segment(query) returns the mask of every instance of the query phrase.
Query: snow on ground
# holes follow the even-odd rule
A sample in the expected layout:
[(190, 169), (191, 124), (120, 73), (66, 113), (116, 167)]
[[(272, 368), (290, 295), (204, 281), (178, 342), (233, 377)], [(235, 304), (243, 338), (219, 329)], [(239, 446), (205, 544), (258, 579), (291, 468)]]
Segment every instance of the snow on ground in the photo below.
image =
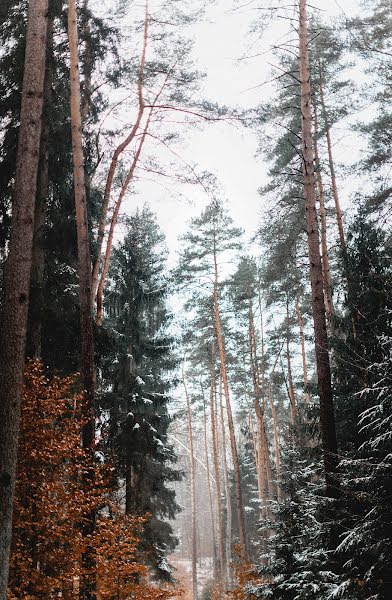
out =
[[(169, 562), (173, 567), (173, 574), (178, 583), (178, 588), (184, 589), (184, 595), (180, 597), (184, 600), (192, 600), (192, 588), (191, 559), (183, 557), (174, 554), (169, 557)], [(212, 578), (212, 560), (204, 557), (197, 563), (198, 595), (200, 599), (202, 596), (202, 591), (205, 586)]]

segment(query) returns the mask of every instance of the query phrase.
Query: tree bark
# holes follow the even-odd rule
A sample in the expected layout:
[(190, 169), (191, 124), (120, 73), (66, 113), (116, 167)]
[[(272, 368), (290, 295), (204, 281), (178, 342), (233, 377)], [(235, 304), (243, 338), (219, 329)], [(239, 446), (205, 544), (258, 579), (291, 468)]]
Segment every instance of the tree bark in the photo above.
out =
[(12, 530), (12, 512), (15, 484), (20, 417), (21, 396), (25, 354), (33, 237), (34, 231), (34, 213), (42, 122), (43, 97), (46, 51), (48, 0), (30, 0), (28, 6), (25, 58), (14, 192), (13, 198), (9, 250), (5, 272), (5, 290), (0, 357), (0, 600), (6, 600), (9, 560)]
[[(84, 160), (82, 135), (79, 59), (78, 54), (78, 38), (76, 4), (75, 0), (68, 0), (68, 31), (70, 55), (70, 88), (72, 145), (74, 178), (74, 188), (77, 235), (79, 287), (80, 315), (81, 339), (81, 371), (84, 394), (84, 410), (85, 424), (82, 430), (82, 442), (83, 446), (91, 456), (92, 462), (94, 458), (95, 428), (95, 384), (94, 351), (92, 310), (92, 289), (90, 246), (88, 226)], [(95, 514), (93, 510), (87, 517), (83, 530), (87, 548), (82, 557), (82, 563), (83, 569), (86, 573), (81, 582), (81, 597), (85, 600), (92, 600), (96, 597), (94, 572), (95, 568), (95, 562), (93, 549), (87, 541), (95, 529)], [(93, 470), (86, 475), (89, 479), (93, 478)]]
[(269, 376), (269, 400), (271, 411), (273, 423), (274, 441), (275, 457), (276, 475), (276, 489), (277, 499), (279, 502), (281, 498), (280, 475), (280, 451), (278, 431), (276, 410), (275, 405), (273, 399), (273, 377), (280, 355), (280, 350), (276, 357), (273, 367)]
[(198, 595), (197, 590), (197, 534), (196, 503), (195, 467), (192, 420), (190, 401), (185, 378), (183, 372), (183, 381), (186, 403), (187, 412), (188, 430), (190, 456), (191, 470), (190, 468), (191, 482), (192, 528), (192, 600), (197, 600)]
[(220, 413), (220, 419), (222, 438), (222, 456), (224, 480), (225, 487), (226, 509), (226, 557), (227, 579), (229, 586), (231, 581), (231, 566), (232, 554), (231, 550), (232, 544), (232, 512), (230, 488), (230, 483), (228, 471), (226, 442), (225, 425), (222, 394), (222, 377), (220, 377), (219, 403)]
[(48, 117), (52, 96), (53, 60), (53, 17), (48, 17), (46, 48), (46, 63), (44, 85), (44, 100), (40, 147), (40, 157), (37, 182), (37, 188), (34, 218), (34, 229), (29, 305), (26, 356), (35, 359), (41, 359), (42, 335), (42, 321), (44, 306), (45, 242), (45, 231), (49, 185), (49, 139), (50, 131)]
[(290, 404), (291, 414), (291, 420), (294, 425), (297, 415), (297, 409), (293, 382), (291, 364), (290, 339), (290, 330), (291, 322), (289, 310), (289, 301), (287, 296), (286, 301), (286, 356), (287, 364), (288, 386)]
[[(267, 514), (267, 501), (269, 497), (273, 495), (272, 475), (268, 447), (268, 443), (265, 426), (264, 413), (265, 405), (264, 400), (261, 396), (263, 392), (260, 386), (260, 377), (257, 358), (257, 351), (253, 312), (251, 302), (249, 305), (249, 351), (251, 364), (254, 394), (254, 402), (256, 418), (257, 432), (257, 442), (256, 463), (258, 483), (258, 492), (262, 518), (266, 518)], [(265, 386), (264, 378), (261, 384)]]
[(331, 178), (332, 189), (332, 193), (334, 200), (337, 220), (340, 243), (345, 263), (344, 267), (347, 269), (346, 258), (346, 245), (342, 214), (336, 178), (335, 167), (333, 157), (332, 145), (330, 127), (325, 101), (322, 80), (322, 70), (319, 62), (319, 68), (320, 82), (319, 86), (320, 94), (320, 98), (324, 121), (325, 123), (329, 165)]
[(303, 324), (303, 319), (299, 304), (299, 299), (297, 294), (295, 303), (295, 307), (299, 328), (300, 336), (301, 352), (303, 371), (303, 379), (305, 391), (304, 397), (306, 402), (310, 402), (310, 397), (308, 392), (306, 390), (308, 383), (308, 378), (306, 357), (305, 340)]
[(323, 275), (324, 289), (325, 305), (328, 317), (332, 316), (334, 312), (332, 297), (331, 277), (330, 272), (327, 239), (327, 232), (326, 213), (324, 188), (322, 179), (320, 162), (318, 148), (318, 117), (316, 104), (314, 107), (314, 155), (316, 168), (317, 184), (319, 195), (319, 199), (320, 211), (319, 209), (320, 221), (321, 247), (322, 273)]
[(306, 0), (299, 0), (300, 11), (299, 20), (299, 43), (301, 96), (303, 171), (306, 224), (307, 226), (308, 249), (310, 268), (310, 279), (312, 295), (312, 302), (318, 387), (320, 402), (320, 420), (326, 482), (326, 494), (331, 497), (336, 496), (336, 479), (334, 475), (337, 469), (337, 447), (331, 378), (325, 308), (323, 294), (323, 283), (316, 207), (314, 167), (313, 160), (311, 114), (311, 95), (308, 46), (308, 30), (306, 6)]
[(103, 317), (103, 294), (110, 263), (110, 259), (113, 242), (115, 228), (117, 224), (120, 210), (125, 194), (133, 178), (136, 167), (146, 138), (152, 115), (152, 108), (149, 114), (141, 137), (135, 154), (125, 180), (123, 184), (118, 198), (114, 208), (110, 224), (110, 226), (101, 276), (98, 287), (96, 296), (97, 300), (97, 308), (96, 321), (97, 325), (101, 325)]
[(218, 548), (218, 578), (221, 582), (224, 578), (225, 572), (225, 562), (224, 539), (223, 533), (222, 510), (221, 504), (222, 500), (221, 494), (220, 475), (216, 420), (215, 405), (215, 363), (216, 359), (215, 354), (215, 342), (213, 340), (211, 350), (211, 358), (210, 393), (211, 430), (213, 445), (213, 458), (216, 489), (217, 505), (217, 526)]
[(103, 242), (105, 234), (106, 224), (112, 187), (118, 161), (119, 157), (134, 139), (138, 131), (144, 112), (145, 104), (143, 94), (143, 85), (147, 46), (149, 17), (148, 12), (148, 3), (146, 0), (145, 9), (142, 52), (140, 60), (137, 87), (138, 95), (138, 110), (135, 122), (129, 134), (116, 149), (113, 154), (107, 176), (98, 229), (96, 259), (94, 262), (92, 273), (92, 303), (94, 301), (97, 291), (102, 253)]
[(222, 331), (219, 308), (218, 295), (218, 270), (216, 252), (215, 246), (213, 250), (214, 266), (214, 307), (215, 327), (220, 359), (221, 370), (226, 401), (227, 416), (228, 420), (229, 436), (232, 454), (237, 514), (239, 531), (240, 545), (240, 558), (245, 561), (248, 560), (248, 547), (245, 524), (245, 517), (242, 496), (241, 478), (237, 445), (232, 412), (226, 365), (226, 355)]
[(207, 419), (205, 401), (204, 404), (204, 434), (205, 456), (208, 489), (210, 510), (211, 526), (212, 547), (213, 553), (213, 575), (215, 579), (217, 572), (217, 568), (216, 561), (217, 557), (216, 546), (215, 519), (213, 504), (213, 498), (211, 484), (210, 464), (209, 455), (207, 432)]

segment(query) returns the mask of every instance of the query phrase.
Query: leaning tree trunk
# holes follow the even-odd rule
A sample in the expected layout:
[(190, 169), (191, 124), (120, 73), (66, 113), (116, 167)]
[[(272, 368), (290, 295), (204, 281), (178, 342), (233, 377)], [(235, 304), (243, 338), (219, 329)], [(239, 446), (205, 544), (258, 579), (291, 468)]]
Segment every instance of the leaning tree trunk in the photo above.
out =
[(5, 293), (2, 320), (3, 324), (0, 351), (0, 600), (6, 600), (6, 593), (8, 576), (12, 526), (12, 513), (15, 483), (20, 417), (20, 411), (26, 340), (32, 248), (34, 229), (34, 212), (42, 121), (43, 96), (46, 48), (48, 0), (30, 0), (28, 6), (27, 28), (25, 57), (14, 193), (13, 197), (10, 241), (5, 273)]
[(233, 419), (228, 381), (226, 363), (226, 355), (221, 324), (218, 299), (218, 270), (216, 252), (215, 246), (214, 249), (214, 307), (215, 327), (220, 359), (221, 370), (226, 403), (230, 444), (232, 453), (234, 482), (240, 543), (240, 558), (245, 561), (248, 560), (248, 548), (245, 524), (245, 517), (242, 496), (241, 476), (240, 472), (238, 452)]
[[(68, 30), (70, 57), (70, 87), (72, 144), (73, 160), (78, 259), (80, 315), (81, 339), (81, 370), (84, 395), (84, 411), (85, 423), (82, 430), (82, 445), (93, 461), (94, 457), (95, 427), (95, 381), (93, 327), (92, 312), (92, 285), (90, 247), (88, 225), (82, 131), (78, 42), (76, 4), (75, 0), (68, 0)], [(95, 526), (95, 511), (93, 510), (88, 514), (83, 527), (83, 534), (86, 540), (86, 549), (82, 557), (82, 567), (86, 574), (81, 583), (81, 598), (88, 600), (96, 598), (94, 570), (95, 566), (94, 551), (87, 541), (93, 533)], [(92, 468), (85, 476), (91, 481), (94, 476)]]
[(325, 310), (323, 294), (323, 284), (318, 229), (316, 206), (314, 169), (312, 143), (311, 105), (311, 95), (308, 44), (308, 31), (306, 7), (306, 0), (300, 0), (299, 5), (300, 10), (299, 23), (299, 45), (301, 96), (303, 171), (304, 185), (305, 211), (307, 230), (313, 315), (318, 388), (320, 400), (320, 420), (326, 482), (326, 494), (331, 497), (336, 496), (336, 479), (335, 475), (337, 468), (337, 447), (334, 412)]
[(186, 403), (188, 427), (188, 432), (190, 455), (190, 461), (191, 467), (190, 471), (191, 479), (191, 500), (192, 522), (192, 600), (197, 600), (198, 595), (197, 590), (197, 531), (196, 508), (196, 496), (195, 473), (195, 461), (193, 439), (193, 433), (190, 400), (184, 375), (183, 373), (183, 381)]
[(29, 306), (26, 352), (28, 358), (41, 359), (42, 335), (42, 321), (44, 306), (44, 288), (45, 256), (44, 239), (47, 210), (47, 204), (49, 185), (49, 122), (48, 117), (50, 108), (52, 93), (53, 63), (53, 17), (48, 17), (47, 33), (46, 66), (44, 84), (44, 98), (43, 117), (40, 146), (40, 156), (37, 183), (34, 220), (34, 235), (33, 240)]
[(105, 235), (106, 224), (112, 188), (118, 161), (121, 155), (132, 142), (134, 140), (137, 133), (144, 113), (145, 105), (143, 94), (144, 73), (147, 47), (149, 18), (148, 9), (148, 1), (145, 1), (145, 7), (142, 51), (139, 65), (137, 85), (138, 105), (138, 110), (134, 125), (133, 125), (129, 134), (116, 148), (111, 159), (106, 181), (98, 229), (97, 242), (96, 258), (93, 265), (92, 274), (92, 301), (94, 302), (98, 286), (103, 244)]

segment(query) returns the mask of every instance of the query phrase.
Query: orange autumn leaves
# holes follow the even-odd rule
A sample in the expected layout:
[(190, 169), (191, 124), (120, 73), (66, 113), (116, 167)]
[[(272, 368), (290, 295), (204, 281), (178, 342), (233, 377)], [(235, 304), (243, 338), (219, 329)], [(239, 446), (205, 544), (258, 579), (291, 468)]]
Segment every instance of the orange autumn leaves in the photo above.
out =
[[(115, 496), (110, 486), (111, 470), (110, 465), (97, 463), (81, 446), (83, 395), (76, 393), (75, 377), (46, 377), (40, 364), (33, 362), (28, 365), (24, 384), (15, 504), (14, 508), (13, 541), (10, 569), (9, 599), (43, 600), (61, 596), (65, 599), (77, 598), (81, 571), (81, 555), (85, 550), (86, 539), (82, 535), (83, 524), (93, 510), (96, 514), (96, 528), (88, 542), (94, 553), (94, 574), (97, 584), (97, 600), (124, 600), (128, 598), (150, 600), (170, 598), (174, 592), (157, 588), (148, 582), (146, 567), (142, 565), (138, 547), (145, 518), (125, 516), (115, 501)], [(94, 477), (84, 477), (93, 470)]]

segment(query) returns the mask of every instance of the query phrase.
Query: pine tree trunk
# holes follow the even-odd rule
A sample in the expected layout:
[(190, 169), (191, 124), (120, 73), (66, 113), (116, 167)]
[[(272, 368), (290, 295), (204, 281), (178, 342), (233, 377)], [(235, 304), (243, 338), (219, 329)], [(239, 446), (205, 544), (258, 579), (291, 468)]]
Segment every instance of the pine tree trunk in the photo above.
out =
[(345, 268), (347, 267), (346, 262), (346, 245), (342, 214), (338, 190), (337, 185), (335, 169), (333, 157), (332, 145), (329, 121), (324, 97), (324, 93), (322, 81), (322, 73), (320, 63), (319, 68), (320, 82), (319, 86), (320, 94), (320, 98), (324, 121), (325, 123), (329, 165), (331, 178), (332, 189), (332, 193), (334, 200), (337, 220), (340, 243), (345, 263)]
[(218, 270), (216, 254), (216, 250), (214, 246), (214, 310), (216, 334), (219, 352), (224, 391), (226, 399), (226, 404), (230, 442), (232, 454), (237, 514), (239, 531), (240, 545), (240, 558), (245, 561), (248, 559), (248, 548), (245, 524), (245, 517), (242, 496), (241, 478), (238, 453), (230, 397), (226, 364), (226, 357), (220, 317), (218, 298)]
[(305, 211), (307, 230), (313, 317), (318, 385), (320, 401), (320, 421), (326, 481), (326, 494), (331, 497), (336, 496), (336, 481), (334, 475), (337, 469), (337, 447), (331, 379), (325, 309), (323, 294), (323, 285), (315, 195), (315, 184), (312, 144), (311, 107), (311, 95), (308, 48), (308, 30), (306, 8), (306, 0), (300, 0), (299, 43), (301, 94), (302, 135)]
[(276, 469), (277, 491), (277, 496), (278, 502), (281, 498), (280, 477), (280, 450), (278, 430), (276, 410), (275, 405), (273, 399), (273, 378), (280, 355), (280, 350), (275, 359), (275, 361), (269, 377), (269, 400), (271, 411), (273, 423), (274, 440), (275, 458)]
[(286, 357), (287, 363), (288, 385), (289, 396), (291, 413), (291, 419), (293, 424), (295, 423), (297, 415), (297, 409), (293, 382), (291, 364), (290, 339), (290, 327), (291, 323), (289, 309), (289, 302), (287, 296), (286, 303)]
[[(94, 457), (95, 429), (95, 380), (92, 305), (90, 244), (88, 226), (84, 161), (82, 136), (79, 60), (78, 53), (78, 39), (76, 5), (75, 0), (68, 0), (68, 31), (70, 55), (70, 87), (72, 144), (74, 177), (74, 187), (77, 234), (79, 286), (81, 341), (81, 370), (84, 393), (84, 415), (86, 422), (82, 431), (82, 446), (90, 453), (92, 461)], [(81, 591), (80, 595), (83, 600), (92, 600), (96, 597), (94, 572), (95, 564), (93, 549), (87, 542), (87, 548), (82, 557), (82, 567), (87, 572), (81, 583)], [(95, 526), (95, 513), (91, 512), (87, 517), (86, 523), (83, 527), (83, 534), (87, 541), (92, 534)], [(90, 480), (93, 476), (93, 471), (86, 475)]]
[(92, 302), (94, 302), (96, 295), (98, 286), (103, 244), (110, 200), (113, 183), (119, 157), (132, 142), (136, 135), (143, 117), (145, 105), (143, 94), (144, 73), (147, 47), (149, 18), (148, 11), (148, 3), (146, 0), (145, 7), (143, 38), (143, 43), (139, 67), (137, 86), (138, 100), (138, 112), (133, 126), (129, 134), (116, 149), (113, 154), (110, 164), (106, 181), (98, 229), (97, 242), (97, 252), (92, 271)]
[(191, 470), (190, 468), (191, 480), (192, 528), (192, 600), (197, 600), (198, 595), (197, 592), (197, 541), (196, 496), (195, 473), (195, 460), (194, 453), (193, 434), (191, 410), (190, 402), (185, 379), (183, 373), (183, 381), (186, 403), (187, 412), (188, 430), (190, 456)]
[[(262, 518), (266, 518), (267, 514), (267, 501), (269, 497), (273, 495), (273, 491), (272, 476), (265, 425), (264, 415), (265, 405), (260, 384), (260, 377), (257, 358), (257, 351), (253, 312), (251, 302), (249, 308), (249, 351), (251, 364), (254, 394), (254, 402), (256, 418), (257, 432), (257, 444), (256, 463), (258, 483), (258, 492)], [(262, 385), (266, 386), (264, 380)], [(268, 490), (266, 490), (266, 482)]]
[(20, 418), (21, 395), (25, 357), (26, 338), (34, 224), (34, 214), (42, 120), (43, 99), (46, 47), (48, 1), (44, 0), (30, 0), (28, 6), (26, 44), (16, 168), (14, 193), (13, 197), (9, 251), (5, 271), (5, 290), (0, 351), (0, 600), (6, 600), (6, 596), (12, 528), (12, 512), (15, 484)]
[(327, 232), (326, 213), (324, 188), (322, 179), (320, 162), (318, 148), (318, 119), (317, 108), (315, 104), (314, 109), (314, 152), (317, 180), (317, 184), (319, 195), (319, 199), (320, 211), (319, 209), (320, 221), (321, 247), (322, 270), (324, 286), (325, 305), (328, 317), (333, 316), (334, 312), (332, 298), (332, 290), (327, 241)]
[(133, 178), (147, 134), (151, 120), (152, 114), (152, 108), (149, 114), (132, 163), (121, 189), (120, 193), (115, 205), (110, 223), (110, 225), (103, 264), (102, 268), (102, 272), (96, 294), (97, 306), (96, 322), (98, 325), (102, 325), (103, 313), (103, 294), (110, 263), (110, 259), (114, 236), (115, 228), (117, 224), (120, 210), (126, 192)]
[(231, 581), (231, 568), (232, 554), (231, 550), (232, 544), (232, 509), (231, 502), (230, 483), (228, 470), (226, 441), (225, 424), (222, 393), (222, 377), (220, 377), (219, 406), (220, 410), (220, 419), (222, 438), (222, 450), (224, 482), (225, 486), (226, 510), (226, 556), (227, 578), (229, 586)]
[[(306, 357), (305, 342), (304, 330), (303, 325), (303, 319), (300, 308), (299, 303), (298, 294), (295, 303), (295, 308), (299, 327), (300, 337), (301, 351), (303, 371), (303, 379), (304, 385), (305, 391), (308, 384), (308, 378)], [(309, 394), (306, 390), (304, 396), (307, 403), (311, 400)]]
[(215, 578), (217, 575), (217, 566), (216, 562), (217, 558), (216, 543), (215, 520), (211, 482), (210, 464), (209, 455), (207, 432), (207, 424), (206, 407), (204, 402), (204, 434), (205, 456), (208, 489), (211, 524), (212, 547), (213, 555), (213, 577)]
[(49, 185), (49, 122), (48, 117), (52, 93), (53, 61), (53, 17), (48, 16), (47, 35), (46, 63), (44, 85), (44, 96), (43, 117), (40, 146), (40, 156), (38, 173), (34, 220), (34, 230), (31, 273), (26, 354), (28, 358), (41, 359), (42, 333), (42, 321), (44, 306), (44, 289), (45, 255), (44, 241), (47, 210), (47, 204)]
[(222, 502), (220, 478), (218, 443), (216, 422), (215, 403), (215, 341), (213, 341), (211, 351), (211, 364), (210, 387), (210, 402), (211, 424), (211, 430), (213, 445), (213, 457), (217, 504), (217, 526), (218, 548), (218, 580), (223, 581), (225, 574), (225, 561), (224, 540), (223, 531), (222, 508)]

